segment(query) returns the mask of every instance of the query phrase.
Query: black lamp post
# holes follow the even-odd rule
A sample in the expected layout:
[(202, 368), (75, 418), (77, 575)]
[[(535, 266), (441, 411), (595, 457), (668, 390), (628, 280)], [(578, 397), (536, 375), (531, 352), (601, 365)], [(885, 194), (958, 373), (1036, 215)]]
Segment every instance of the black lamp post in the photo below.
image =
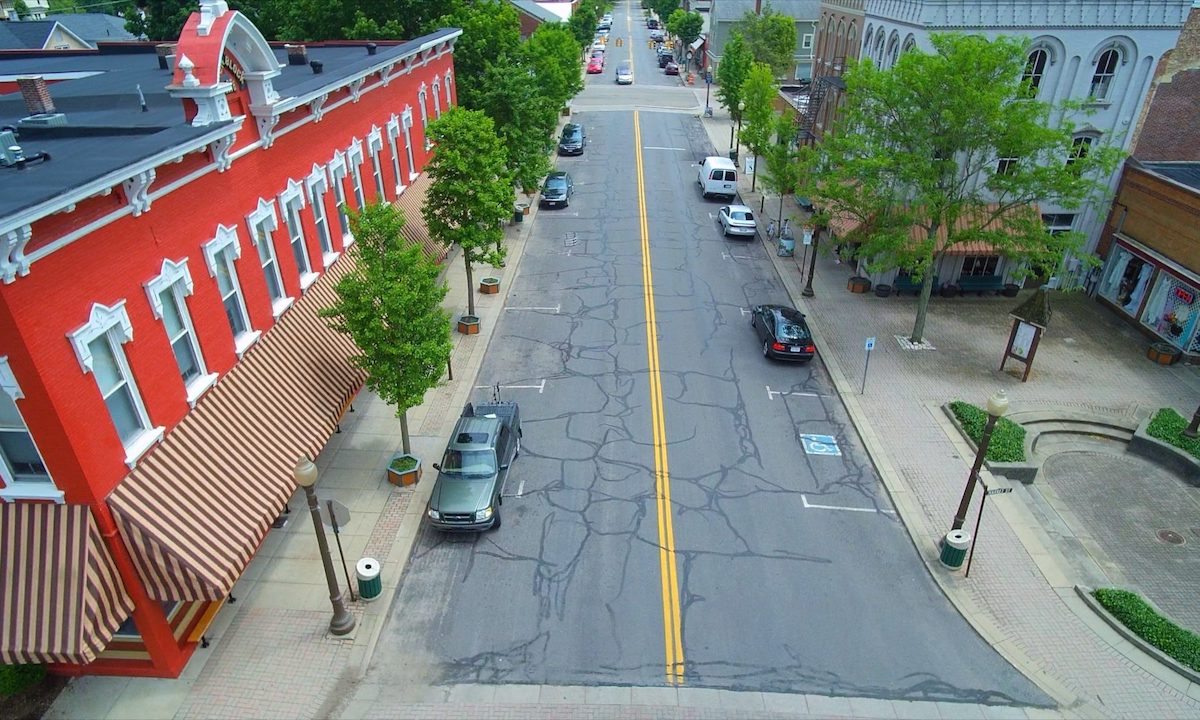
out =
[(1003, 390), (999, 390), (988, 399), (986, 409), (988, 416), (982, 435), (974, 462), (953, 521), (951, 530), (960, 530), (963, 526), (970, 503), (977, 476), (983, 463), (995, 424), (1009, 410), (1009, 403), (1006, 394)]
[(314, 488), (318, 475), (317, 467), (305, 456), (297, 462), (294, 471), (295, 483), (305, 491), (316, 535), (329, 591), (331, 603), (334, 613), (329, 626), (330, 633), (337, 636), (349, 634), (355, 627), (355, 620), (352, 614), (347, 610), (344, 591), (340, 589), (330, 555), (326, 537), (320, 515), (318, 500)]
[(804, 297), (814, 297), (815, 293), (812, 287), (813, 276), (815, 272), (815, 266), (820, 234), (824, 228), (820, 226), (816, 226), (813, 231), (812, 242), (812, 250), (805, 287), (800, 294)]

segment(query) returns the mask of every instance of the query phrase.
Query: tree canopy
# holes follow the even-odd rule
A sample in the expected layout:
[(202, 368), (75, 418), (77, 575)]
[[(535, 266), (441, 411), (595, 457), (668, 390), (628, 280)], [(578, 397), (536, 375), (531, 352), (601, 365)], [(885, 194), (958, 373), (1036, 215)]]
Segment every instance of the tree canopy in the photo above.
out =
[(533, 71), (536, 84), (542, 94), (550, 100), (556, 108), (561, 107), (584, 88), (579, 69), (579, 47), (569, 28), (561, 24), (541, 24), (521, 47), (521, 54), (524, 61)]
[(752, 192), (757, 181), (757, 157), (767, 151), (776, 128), (773, 103), (777, 93), (771, 69), (764, 63), (754, 62), (742, 87), (742, 93), (745, 104), (745, 125), (739, 137), (755, 156), (755, 167), (752, 182)]
[(699, 37), (703, 27), (703, 17), (697, 12), (689, 12), (682, 9), (676, 9), (669, 16), (666, 23), (668, 32), (680, 39), (682, 45), (686, 48)]
[(769, 2), (764, 4), (760, 15), (748, 11), (735, 26), (742, 34), (754, 60), (768, 65), (776, 78), (785, 75), (794, 62), (797, 45), (797, 32), (794, 18), (776, 11)]
[(833, 130), (805, 161), (806, 191), (828, 215), (861, 224), (851, 239), (862, 243), (858, 255), (872, 271), (898, 268), (923, 281), (911, 338), (916, 343), (922, 339), (936, 261), (942, 254), (971, 241), (987, 243), (997, 255), (1018, 259), (1030, 266), (1057, 266), (1066, 252), (1077, 249), (1083, 239), (1076, 233), (1050, 233), (1041, 221), (1038, 205), (1077, 208), (1103, 194), (1122, 152), (1078, 134), (1075, 122), (1084, 116), (1076, 105), (1052, 106), (1029, 98), (1023, 79), (1027, 45), (1024, 40), (1002, 37), (991, 40), (975, 35), (933, 34), (933, 51), (907, 50), (890, 70), (879, 70), (869, 60), (853, 65), (846, 74), (846, 105)]
[(517, 57), (521, 42), (519, 17), (516, 10), (511, 4), (497, 0), (479, 0), (471, 4), (458, 7), (454, 13), (442, 16), (436, 23), (438, 27), (458, 27), (464, 31), (454, 46), (454, 58), (457, 83), (457, 98), (460, 106), (470, 109), (480, 109), (483, 79), (489, 65), (510, 62)]
[(536, 187), (540, 178), (548, 172), (550, 167), (548, 155), (553, 145), (552, 133), (557, 123), (559, 105), (543, 94), (537, 84), (531, 80), (532, 69), (518, 64), (497, 64), (489, 66), (485, 72), (479, 95), (479, 109), (492, 119), (495, 129), (505, 148), (507, 167), (515, 182), (526, 189)]
[(742, 97), (742, 86), (749, 74), (753, 59), (741, 33), (734, 31), (725, 45), (723, 55), (717, 71), (718, 88), (715, 92), (718, 99), (729, 112), (735, 121), (740, 119), (742, 113), (737, 109)]

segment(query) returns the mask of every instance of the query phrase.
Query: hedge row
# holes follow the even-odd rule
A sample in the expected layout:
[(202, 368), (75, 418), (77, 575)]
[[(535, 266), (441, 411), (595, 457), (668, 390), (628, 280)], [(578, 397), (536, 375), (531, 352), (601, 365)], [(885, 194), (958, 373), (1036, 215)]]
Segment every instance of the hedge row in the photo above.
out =
[(41, 665), (0, 665), (0, 697), (8, 697), (16, 694), (40, 681), (45, 675), (45, 667)]
[[(993, 462), (1025, 462), (1024, 440), (1026, 432), (1023, 427), (1005, 418), (1000, 418), (993, 431), (985, 460)], [(972, 440), (978, 445), (988, 418), (986, 411), (978, 407), (962, 401), (952, 401), (950, 405), (951, 410)]]
[(1162, 408), (1155, 413), (1147, 427), (1147, 434), (1155, 438), (1172, 445), (1200, 459), (1200, 438), (1189, 438), (1182, 435), (1182, 431), (1187, 427), (1188, 421), (1172, 408)]
[(1108, 611), (1134, 633), (1153, 646), (1193, 670), (1200, 671), (1200, 636), (1175, 624), (1158, 613), (1136, 593), (1118, 589), (1103, 588), (1093, 591), (1093, 597)]

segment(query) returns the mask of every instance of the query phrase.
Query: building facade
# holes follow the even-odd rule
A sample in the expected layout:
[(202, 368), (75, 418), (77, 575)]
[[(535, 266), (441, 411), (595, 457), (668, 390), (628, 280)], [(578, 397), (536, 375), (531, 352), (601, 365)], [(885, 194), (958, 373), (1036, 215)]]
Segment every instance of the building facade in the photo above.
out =
[(0, 124), (17, 128), (0, 142), (0, 464), (0, 555), (10, 565), (0, 589), (0, 662), (50, 662), (58, 672), (177, 676), (294, 489), (292, 469), (299, 457), (318, 454), (365, 379), (349, 361), (356, 348), (318, 316), (353, 259), (345, 253), (354, 241), (346, 210), (389, 201), (405, 210), (405, 235), (439, 258), (446, 250), (430, 241), (421, 218), (430, 146), (424, 128), (456, 102), (452, 50), (460, 31), (448, 28), (408, 42), (270, 45), (244, 16), (219, 0), (200, 2), (176, 44), (0, 58)]
[(712, 0), (708, 10), (709, 28), (703, 50), (707, 63), (716, 72), (724, 47), (736, 25), (747, 13), (758, 14), (769, 5), (772, 11), (794, 18), (796, 26), (796, 48), (793, 63), (786, 74), (787, 79), (810, 79), (812, 75), (817, 20), (820, 12), (820, 0), (777, 0), (771, 3), (760, 0)]

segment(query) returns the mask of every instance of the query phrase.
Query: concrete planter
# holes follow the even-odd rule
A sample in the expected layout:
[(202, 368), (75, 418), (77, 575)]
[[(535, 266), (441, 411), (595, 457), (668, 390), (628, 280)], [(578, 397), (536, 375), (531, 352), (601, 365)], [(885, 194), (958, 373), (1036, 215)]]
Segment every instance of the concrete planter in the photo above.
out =
[(409, 486), (415, 484), (420, 480), (422, 473), (422, 467), (420, 459), (408, 454), (397, 454), (392, 459), (387, 469), (387, 478), (390, 483), (397, 486)]
[(1173, 364), (1179, 360), (1181, 352), (1177, 347), (1165, 342), (1156, 342), (1149, 347), (1147, 351), (1147, 357), (1158, 364), (1163, 365), (1169, 365)]
[[(1031, 437), (1027, 431), (1024, 443), (1024, 451), (1027, 462), (1020, 463), (1008, 462), (994, 462), (985, 460), (985, 465), (990, 472), (1027, 485), (1033, 483), (1039, 470), (1038, 466), (1027, 461), (1032, 456)], [(942, 405), (942, 409), (958, 431), (976, 453), (979, 448), (959, 421), (948, 403)]]
[(459, 333), (467, 335), (478, 334), (480, 329), (480, 320), (478, 316), (470, 315), (462, 315), (457, 322), (457, 329)]
[(877, 297), (885, 298), (890, 296), (892, 291), (892, 286), (888, 284), (877, 284), (874, 288), (874, 292)]
[(500, 279), (495, 277), (485, 277), (480, 280), (479, 292), (483, 294), (498, 294), (500, 287)]
[(1191, 485), (1200, 487), (1200, 461), (1185, 451), (1161, 440), (1149, 436), (1146, 431), (1151, 419), (1147, 418), (1139, 424), (1128, 446), (1129, 451), (1175, 471)]

